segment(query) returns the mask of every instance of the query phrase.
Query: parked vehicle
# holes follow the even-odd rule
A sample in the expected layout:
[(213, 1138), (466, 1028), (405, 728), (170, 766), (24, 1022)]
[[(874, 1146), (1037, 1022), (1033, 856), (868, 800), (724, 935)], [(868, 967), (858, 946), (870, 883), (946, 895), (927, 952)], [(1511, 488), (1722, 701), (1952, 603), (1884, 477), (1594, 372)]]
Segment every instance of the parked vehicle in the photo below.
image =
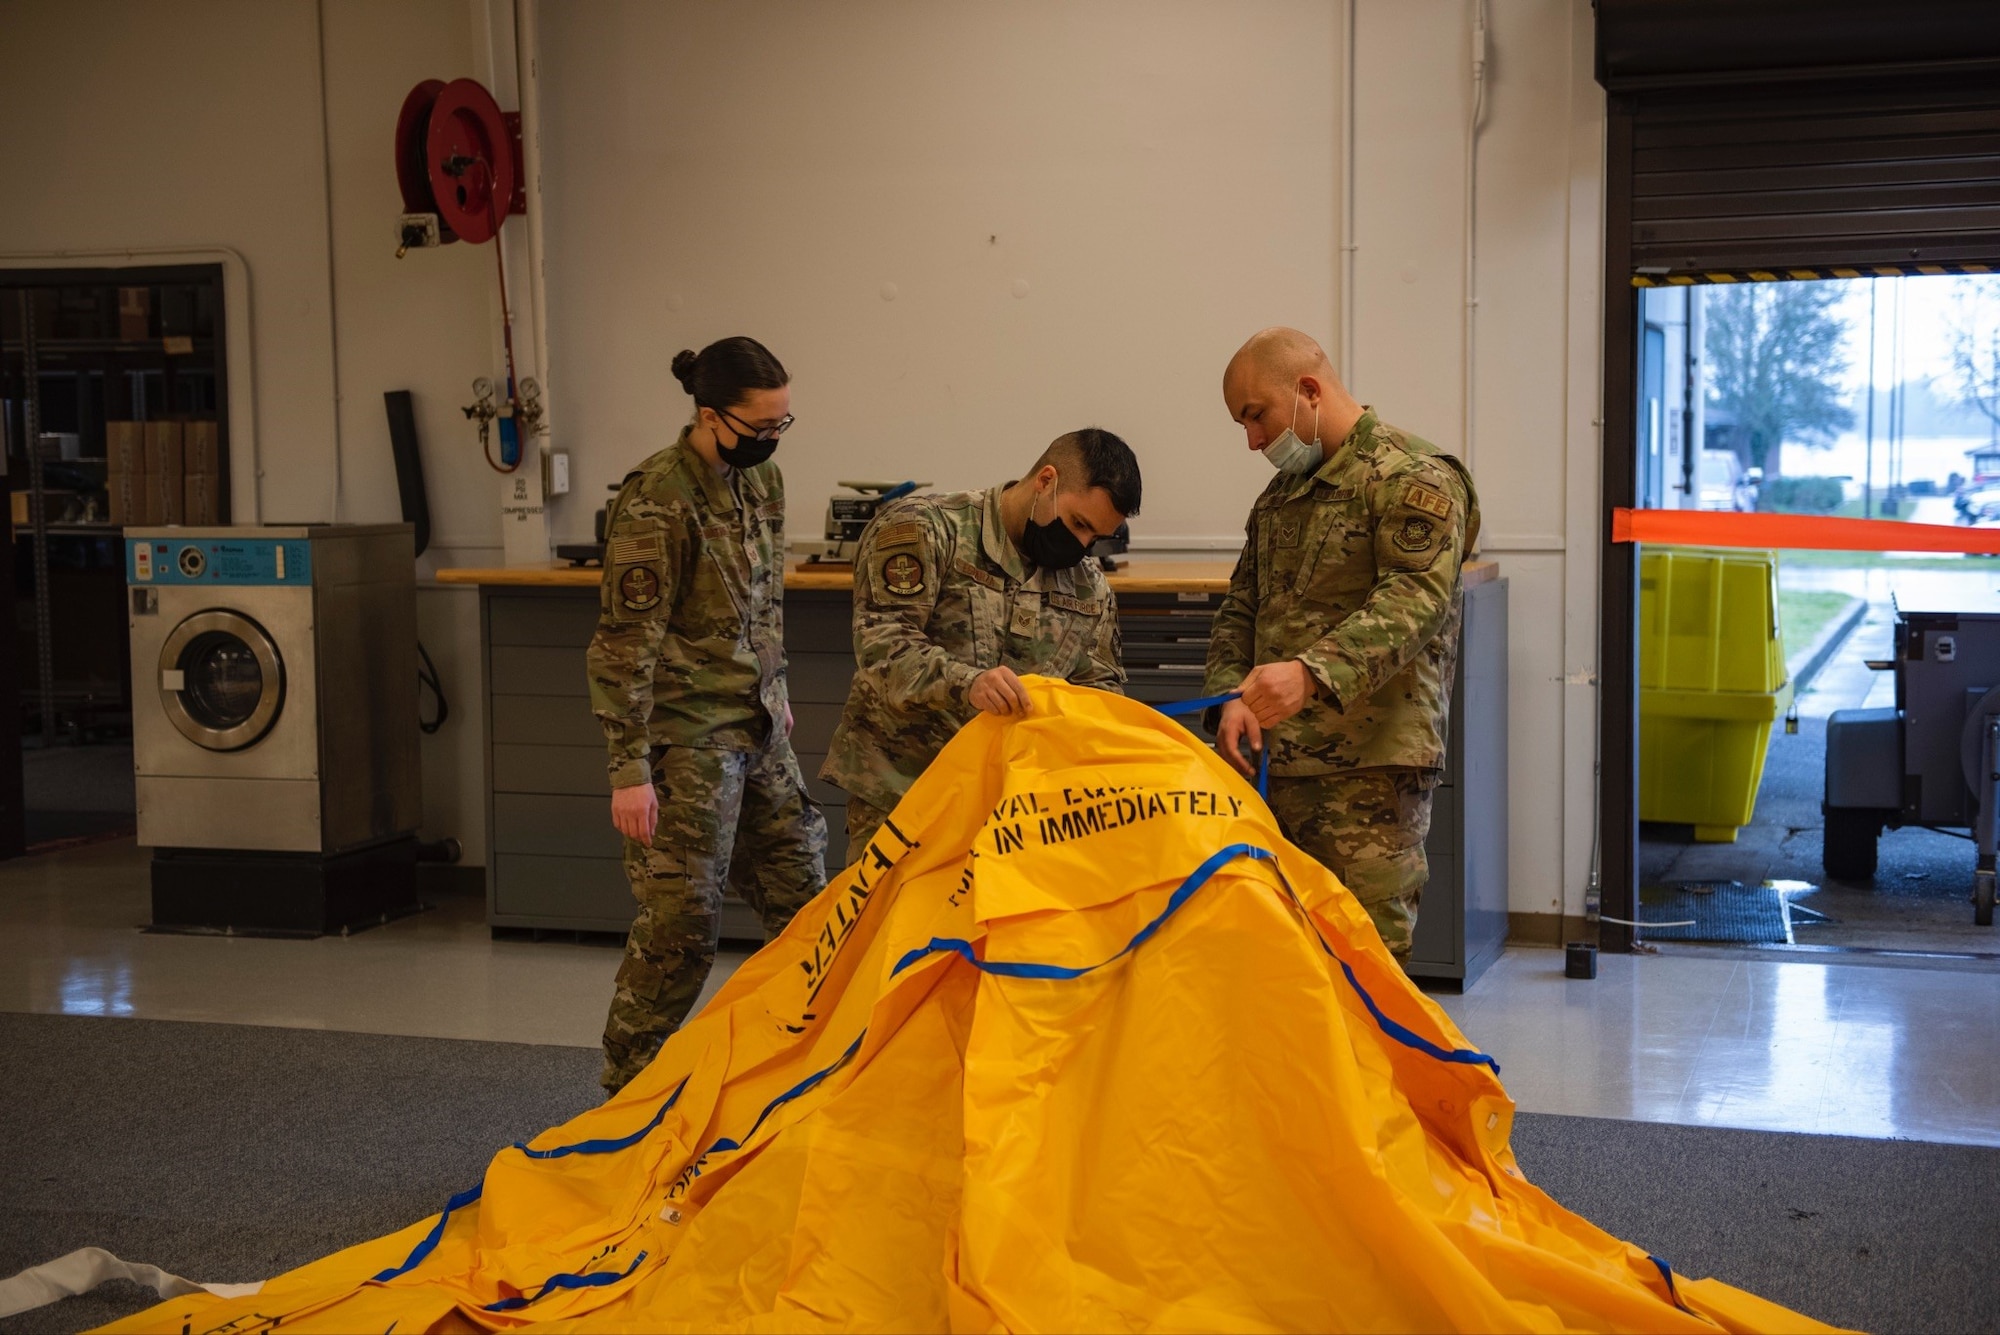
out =
[(1738, 456), (1732, 451), (1704, 449), (1700, 455), (1698, 479), (1698, 508), (1708, 511), (1750, 512), (1756, 509), (1757, 484), (1761, 481), (1761, 469), (1745, 470)]
[(1881, 831), (1913, 825), (1969, 834), (1976, 847), (1971, 883), (1975, 925), (1992, 926), (1996, 894), (1996, 785), (2000, 783), (2000, 607), (1920, 609), (1897, 604), (1892, 658), (1876, 666), (1896, 673), (1894, 707), (1838, 709), (1827, 719), (1823, 862), (1827, 876), (1848, 881), (1867, 881), (1875, 875)]

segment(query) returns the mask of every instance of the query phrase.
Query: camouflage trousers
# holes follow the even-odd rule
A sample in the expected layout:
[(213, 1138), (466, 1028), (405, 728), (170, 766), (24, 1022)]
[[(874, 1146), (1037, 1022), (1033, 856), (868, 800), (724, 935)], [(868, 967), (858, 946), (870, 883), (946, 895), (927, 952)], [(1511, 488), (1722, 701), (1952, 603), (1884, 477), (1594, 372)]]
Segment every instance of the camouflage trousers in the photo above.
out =
[(1289, 839), (1336, 874), (1359, 901), (1395, 958), (1406, 962), (1428, 869), (1424, 843), (1430, 826), (1435, 773), (1413, 768), (1381, 768), (1318, 776), (1271, 777), (1268, 802)]
[(614, 1093), (649, 1063), (667, 1037), (678, 1029), (700, 994), (715, 960), (724, 886), (737, 892), (758, 914), (767, 933), (776, 934), (825, 884), (826, 821), (806, 793), (802, 771), (788, 740), (779, 737), (758, 753), (671, 746), (654, 753), (653, 774), (660, 805), (659, 824), (651, 844), (625, 840), (624, 864), (637, 905), (603, 1038), (605, 1063), (600, 1083)]

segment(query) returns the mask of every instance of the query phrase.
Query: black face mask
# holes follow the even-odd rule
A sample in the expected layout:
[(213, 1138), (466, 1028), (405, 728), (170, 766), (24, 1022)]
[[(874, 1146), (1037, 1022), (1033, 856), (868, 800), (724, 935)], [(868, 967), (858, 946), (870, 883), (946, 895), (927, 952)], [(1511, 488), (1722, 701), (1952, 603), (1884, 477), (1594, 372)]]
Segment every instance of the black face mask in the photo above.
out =
[[(733, 443), (725, 447), (717, 437), (717, 455), (724, 464), (733, 469), (740, 470), (754, 467), (768, 460), (776, 450), (779, 437), (776, 433), (767, 437), (755, 434), (725, 409), (714, 409), (718, 416), (726, 422), (734, 437)], [(780, 433), (790, 422), (789, 416), (777, 429)]]
[[(1035, 522), (1031, 505), (1031, 512), (1020, 542), (1021, 551), (1036, 566), (1049, 569), (1067, 569), (1078, 565), (1087, 554), (1087, 548), (1061, 519), (1059, 513), (1045, 524)], [(1053, 487), (1050, 494), (1053, 502), (1054, 492)]]
[(738, 435), (735, 444), (728, 446), (717, 445), (717, 456), (729, 467), (740, 470), (754, 467), (772, 457), (778, 445), (777, 439), (759, 439), (755, 437)]

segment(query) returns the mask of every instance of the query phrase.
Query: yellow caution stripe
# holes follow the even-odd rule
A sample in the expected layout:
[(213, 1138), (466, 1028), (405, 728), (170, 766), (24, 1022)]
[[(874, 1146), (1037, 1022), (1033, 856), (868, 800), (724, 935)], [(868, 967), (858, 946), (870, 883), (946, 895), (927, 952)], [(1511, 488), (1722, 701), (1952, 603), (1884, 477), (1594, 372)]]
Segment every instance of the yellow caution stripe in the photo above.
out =
[(1763, 269), (1639, 272), (1631, 277), (1631, 286), (1645, 288), (1761, 282), (1806, 281), (1928, 275), (1975, 275), (2000, 272), (2000, 266), (1976, 263), (1913, 262), (1846, 266), (1794, 267)]

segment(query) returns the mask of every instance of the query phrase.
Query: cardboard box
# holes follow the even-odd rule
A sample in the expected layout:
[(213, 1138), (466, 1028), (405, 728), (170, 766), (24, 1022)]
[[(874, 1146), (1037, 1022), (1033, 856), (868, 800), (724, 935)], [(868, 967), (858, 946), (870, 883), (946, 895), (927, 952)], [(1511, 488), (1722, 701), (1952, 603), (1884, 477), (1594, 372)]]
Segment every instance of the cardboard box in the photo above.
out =
[(198, 474), (219, 475), (221, 471), (218, 422), (212, 421), (190, 421), (183, 424), (183, 466), (185, 474), (191, 477)]
[(184, 478), (178, 473), (149, 473), (147, 493), (149, 497), (145, 522), (156, 525), (179, 525), (184, 523), (185, 504), (184, 499)]
[(145, 341), (150, 337), (151, 291), (148, 287), (120, 287), (118, 291), (119, 339), (125, 342)]
[(145, 441), (145, 424), (137, 421), (106, 421), (106, 452), (108, 472), (112, 474), (138, 474), (146, 471)]
[(189, 525), (216, 525), (222, 522), (220, 515), (220, 478), (213, 472), (190, 472), (185, 478), (183, 490), (184, 501), (183, 522)]
[(185, 473), (183, 424), (176, 421), (149, 421), (144, 424), (146, 471), (153, 474), (172, 477), (177, 480)]
[(140, 471), (110, 473), (107, 478), (110, 523), (125, 526), (137, 526), (148, 522), (145, 517), (148, 500), (149, 476)]

